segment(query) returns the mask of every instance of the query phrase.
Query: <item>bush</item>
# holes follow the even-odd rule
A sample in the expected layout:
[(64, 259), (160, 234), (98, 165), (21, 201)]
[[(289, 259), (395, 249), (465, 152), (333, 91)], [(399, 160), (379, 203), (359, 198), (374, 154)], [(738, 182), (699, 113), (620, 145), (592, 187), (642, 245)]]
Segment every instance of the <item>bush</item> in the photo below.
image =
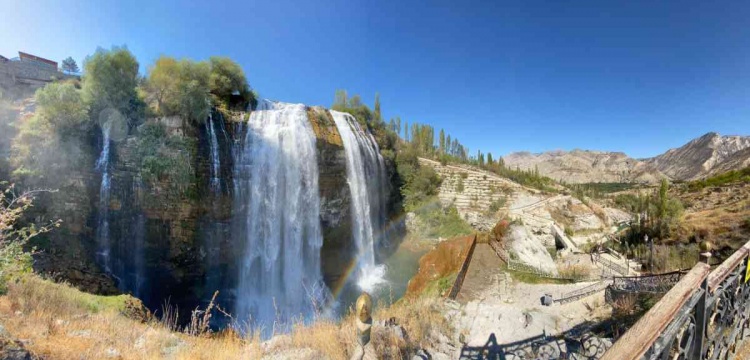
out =
[(444, 209), (437, 198), (432, 198), (419, 205), (414, 210), (420, 220), (422, 226), (419, 230), (420, 234), (427, 238), (450, 238), (473, 233), (473, 229), (465, 220), (461, 218), (455, 206), (451, 205)]
[(88, 107), (84, 102), (80, 91), (76, 89), (72, 83), (51, 83), (36, 91), (35, 97), (39, 107), (39, 113), (47, 123), (59, 133), (64, 134), (88, 131), (91, 125), (88, 115)]
[(0, 191), (0, 293), (5, 293), (7, 289), (7, 282), (13, 278), (25, 273), (31, 272), (32, 266), (32, 260), (31, 253), (23, 250), (27, 243), (35, 237), (49, 231), (53, 228), (59, 226), (59, 221), (55, 221), (39, 226), (34, 224), (24, 225), (19, 224), (21, 217), (32, 205), (32, 198), (41, 191), (28, 191), (17, 194), (14, 186), (2, 183), (6, 187)]
[(87, 135), (93, 124), (89, 119), (87, 106), (84, 102), (81, 92), (71, 83), (51, 83), (37, 91), (36, 95), (38, 106), (36, 113), (29, 117), (23, 117), (15, 123), (18, 131), (13, 140), (11, 162), (14, 169), (12, 173), (15, 180), (23, 180), (25, 186), (39, 187), (58, 186), (70, 173), (90, 164), (90, 158)]
[(456, 191), (459, 193), (463, 193), (464, 189), (465, 191), (464, 181), (463, 183), (463, 178), (459, 178), (456, 188)]
[(507, 199), (503, 197), (504, 198), (497, 199), (493, 201), (492, 202), (489, 207), (489, 210), (491, 213), (495, 213), (501, 209), (506, 204), (507, 200)]
[(152, 189), (165, 183), (172, 195), (180, 196), (188, 194), (195, 186), (195, 175), (193, 170), (191, 156), (196, 144), (192, 140), (174, 136), (168, 136), (163, 124), (156, 122), (148, 122), (141, 127), (137, 140), (138, 158), (142, 178)]

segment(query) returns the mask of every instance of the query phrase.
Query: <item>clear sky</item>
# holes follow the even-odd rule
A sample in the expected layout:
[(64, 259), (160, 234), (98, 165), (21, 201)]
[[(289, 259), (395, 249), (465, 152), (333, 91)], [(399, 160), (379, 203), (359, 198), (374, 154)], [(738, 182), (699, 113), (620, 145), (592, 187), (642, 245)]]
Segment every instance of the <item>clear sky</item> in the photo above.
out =
[(232, 57), (242, 65), (252, 86), (265, 98), (330, 107), (335, 89), (346, 88), (350, 94), (359, 93), (370, 105), (379, 91), (385, 117), (401, 116), (403, 121), (429, 123), (458, 138), (471, 149), (500, 153), (578, 148), (623, 151), (634, 157), (653, 156), (712, 130), (724, 134), (750, 135), (750, 2), (738, 1), (516, 1), (300, 1), (296, 4), (281, 0), (253, 1), (172, 2), (146, 1), (70, 1), (0, 0), (0, 55), (12, 57), (20, 50), (59, 61), (70, 55), (80, 63), (99, 46), (126, 45), (140, 61), (143, 72), (161, 54), (200, 60), (215, 54)]

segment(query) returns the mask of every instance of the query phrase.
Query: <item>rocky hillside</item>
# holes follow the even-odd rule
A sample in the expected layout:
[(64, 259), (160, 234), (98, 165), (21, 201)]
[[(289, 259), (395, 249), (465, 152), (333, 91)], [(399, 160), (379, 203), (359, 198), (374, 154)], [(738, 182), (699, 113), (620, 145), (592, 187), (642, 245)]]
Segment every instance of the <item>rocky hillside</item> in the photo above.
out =
[(743, 168), (750, 165), (750, 136), (724, 136), (711, 132), (689, 142), (681, 147), (669, 150), (663, 154), (647, 159), (634, 159), (621, 152), (608, 152), (584, 150), (561, 151), (561, 150), (534, 154), (527, 152), (514, 152), (502, 158), (509, 168), (518, 168), (522, 170), (538, 170), (540, 174), (570, 183), (611, 182), (632, 182), (653, 184), (663, 177), (675, 180), (692, 180), (719, 173)]
[(559, 150), (536, 154), (525, 152), (511, 153), (503, 158), (507, 167), (525, 170), (531, 170), (538, 169), (539, 173), (548, 177), (570, 183), (611, 182), (623, 182), (656, 183), (662, 176), (660, 172), (648, 164), (632, 158), (621, 152), (606, 152), (583, 150), (563, 151)]
[(454, 205), (461, 217), (465, 220), (475, 229), (481, 231), (489, 231), (499, 219), (503, 209), (507, 209), (508, 205), (519, 191), (529, 191), (518, 184), (507, 179), (488, 172), (483, 171), (471, 166), (445, 165), (429, 159), (419, 158), (421, 165), (433, 167), (443, 180), (440, 187), (438, 197), (444, 206)]
[[(681, 147), (669, 150), (663, 154), (646, 160), (648, 164), (652, 165), (672, 179), (689, 180), (700, 178), (712, 173), (714, 169), (721, 167), (723, 171), (732, 170), (732, 164), (739, 164), (743, 162), (742, 155), (746, 161), (750, 153), (738, 153), (750, 147), (750, 137), (744, 136), (722, 136), (717, 133), (711, 132), (689, 142)], [(734, 156), (739, 155), (740, 159)]]

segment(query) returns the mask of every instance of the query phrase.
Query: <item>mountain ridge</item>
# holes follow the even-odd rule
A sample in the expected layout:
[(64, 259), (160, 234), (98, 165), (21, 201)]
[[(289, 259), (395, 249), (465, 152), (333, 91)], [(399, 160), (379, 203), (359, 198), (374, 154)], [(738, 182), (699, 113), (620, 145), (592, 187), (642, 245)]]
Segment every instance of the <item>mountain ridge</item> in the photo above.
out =
[(673, 180), (694, 180), (718, 173), (750, 166), (750, 136), (734, 135), (723, 136), (716, 132), (709, 132), (689, 141), (680, 147), (668, 149), (663, 153), (654, 157), (639, 159), (633, 158), (620, 151), (605, 151), (578, 149), (567, 150), (554, 150), (538, 153), (526, 151), (513, 152), (503, 157), (506, 166), (523, 170), (533, 170), (538, 169), (539, 173), (554, 179), (571, 183), (612, 182), (656, 183), (662, 178)]

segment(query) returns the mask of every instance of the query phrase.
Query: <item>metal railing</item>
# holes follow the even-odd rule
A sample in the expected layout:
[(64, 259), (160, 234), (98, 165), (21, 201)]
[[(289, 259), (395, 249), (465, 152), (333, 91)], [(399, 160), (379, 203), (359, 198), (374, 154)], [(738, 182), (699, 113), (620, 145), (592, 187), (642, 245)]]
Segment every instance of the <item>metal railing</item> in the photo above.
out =
[(745, 280), (748, 273), (748, 254), (750, 254), (750, 242), (748, 242), (720, 265), (711, 271), (709, 265), (703, 262), (696, 265), (657, 303), (605, 353), (603, 359), (611, 360), (658, 359), (716, 360), (721, 359), (734, 359), (741, 341), (750, 335), (750, 284)]

